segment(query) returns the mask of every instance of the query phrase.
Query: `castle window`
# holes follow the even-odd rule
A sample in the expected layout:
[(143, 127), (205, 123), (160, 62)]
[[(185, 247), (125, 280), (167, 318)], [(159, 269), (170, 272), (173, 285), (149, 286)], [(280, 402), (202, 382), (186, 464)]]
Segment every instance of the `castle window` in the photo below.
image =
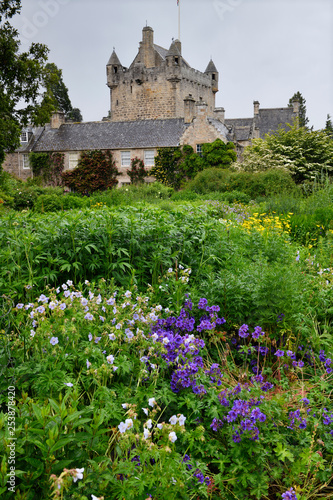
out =
[(129, 151), (121, 151), (121, 167), (130, 167), (131, 159), (131, 152)]
[(203, 156), (202, 149), (202, 144), (197, 144), (196, 147), (196, 153), (201, 157)]
[(117, 66), (113, 66), (113, 72), (116, 74), (118, 70)]
[(179, 58), (178, 57), (174, 57), (174, 61), (177, 66), (179, 63)]
[(30, 169), (29, 154), (23, 154), (22, 157), (22, 168), (25, 169)]
[(69, 159), (68, 168), (71, 170), (77, 167), (79, 159), (80, 153), (75, 152), (73, 153), (69, 153)]
[(215, 80), (215, 74), (212, 74), (212, 80)]
[(154, 162), (155, 156), (155, 151), (153, 150), (145, 150), (144, 153), (144, 162), (145, 166), (154, 166), (155, 164), (155, 160)]
[(28, 142), (28, 133), (24, 131), (21, 134), (20, 142), (23, 143)]

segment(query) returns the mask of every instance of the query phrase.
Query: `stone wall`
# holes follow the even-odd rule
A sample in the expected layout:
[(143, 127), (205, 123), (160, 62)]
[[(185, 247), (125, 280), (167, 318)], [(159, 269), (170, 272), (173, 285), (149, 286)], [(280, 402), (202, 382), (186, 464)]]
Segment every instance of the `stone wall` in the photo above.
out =
[(16, 152), (12, 153), (6, 155), (4, 163), (2, 165), (3, 170), (10, 173), (23, 180), (27, 180), (28, 178), (32, 177), (32, 172), (30, 168), (23, 168), (23, 158), (21, 153)]

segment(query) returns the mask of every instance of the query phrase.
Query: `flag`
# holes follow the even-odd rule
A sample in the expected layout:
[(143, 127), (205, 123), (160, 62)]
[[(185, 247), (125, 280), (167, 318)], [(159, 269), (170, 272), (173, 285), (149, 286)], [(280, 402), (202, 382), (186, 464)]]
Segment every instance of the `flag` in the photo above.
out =
[(179, 0), (177, 0), (177, 6), (179, 6)]

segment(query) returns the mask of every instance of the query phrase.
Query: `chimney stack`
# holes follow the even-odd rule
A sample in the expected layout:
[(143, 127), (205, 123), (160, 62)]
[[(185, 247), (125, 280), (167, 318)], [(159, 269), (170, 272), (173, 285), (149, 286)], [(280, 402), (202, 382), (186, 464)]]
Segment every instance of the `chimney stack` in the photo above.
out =
[(65, 123), (65, 113), (61, 111), (57, 111), (52, 114), (50, 124), (52, 129), (59, 129), (61, 125)]
[(259, 101), (255, 101), (253, 102), (254, 106), (254, 116), (259, 115), (259, 109), (260, 105)]
[(184, 122), (187, 123), (191, 123), (194, 117), (195, 111), (195, 100), (192, 96), (191, 94), (184, 98)]
[(218, 119), (220, 122), (224, 123), (225, 119), (225, 109), (223, 107), (219, 107), (214, 109), (214, 118)]

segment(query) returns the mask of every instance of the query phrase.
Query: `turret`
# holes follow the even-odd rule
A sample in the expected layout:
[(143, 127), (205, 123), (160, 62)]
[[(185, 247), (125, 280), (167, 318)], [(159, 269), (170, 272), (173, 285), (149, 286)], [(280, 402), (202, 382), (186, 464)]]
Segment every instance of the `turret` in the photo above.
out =
[(214, 93), (218, 92), (218, 88), (219, 74), (214, 63), (211, 59), (205, 71), (205, 74), (209, 75), (211, 77), (212, 85), (212, 90)]
[(166, 55), (168, 78), (169, 79), (177, 80), (180, 79), (181, 67), (182, 57), (179, 48), (181, 49), (180, 42), (177, 40), (172, 42), (168, 51)]
[(106, 67), (107, 69), (107, 84), (111, 89), (117, 87), (119, 83), (121, 73), (123, 72), (123, 68), (115, 51), (114, 49), (113, 51), (108, 62)]

